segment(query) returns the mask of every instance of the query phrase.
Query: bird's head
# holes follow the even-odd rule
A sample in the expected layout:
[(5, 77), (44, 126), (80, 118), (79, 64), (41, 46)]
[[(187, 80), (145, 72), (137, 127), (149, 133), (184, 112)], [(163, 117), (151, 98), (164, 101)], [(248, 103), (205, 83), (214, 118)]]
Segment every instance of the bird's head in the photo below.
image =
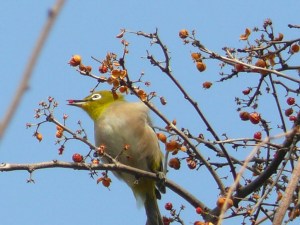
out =
[(76, 100), (70, 99), (72, 100), (66, 100), (68, 101), (68, 105), (80, 107), (81, 108), (88, 113), (91, 118), (95, 121), (96, 121), (105, 109), (110, 105), (115, 102), (120, 101), (124, 101), (124, 96), (120, 94), (116, 93), (112, 93), (112, 91), (104, 90), (102, 91), (95, 92), (81, 100)]

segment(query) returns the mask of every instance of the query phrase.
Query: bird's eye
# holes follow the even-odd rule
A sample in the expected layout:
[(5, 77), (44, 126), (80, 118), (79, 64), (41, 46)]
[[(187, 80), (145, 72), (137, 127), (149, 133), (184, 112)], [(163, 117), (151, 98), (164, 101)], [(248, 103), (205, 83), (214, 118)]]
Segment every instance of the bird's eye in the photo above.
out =
[(91, 98), (93, 100), (97, 100), (101, 99), (101, 95), (99, 94), (93, 94)]

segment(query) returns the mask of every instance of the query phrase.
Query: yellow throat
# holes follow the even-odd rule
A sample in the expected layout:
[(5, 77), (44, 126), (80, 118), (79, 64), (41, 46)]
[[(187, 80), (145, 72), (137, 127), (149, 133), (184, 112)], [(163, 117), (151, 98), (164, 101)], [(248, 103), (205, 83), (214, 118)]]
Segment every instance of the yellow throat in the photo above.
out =
[(124, 96), (120, 94), (114, 93), (110, 91), (106, 90), (102, 91), (95, 92), (88, 96), (82, 100), (68, 100), (68, 104), (70, 105), (79, 107), (86, 111), (93, 120), (96, 121), (106, 108), (112, 104), (112, 103), (121, 101), (125, 101)]

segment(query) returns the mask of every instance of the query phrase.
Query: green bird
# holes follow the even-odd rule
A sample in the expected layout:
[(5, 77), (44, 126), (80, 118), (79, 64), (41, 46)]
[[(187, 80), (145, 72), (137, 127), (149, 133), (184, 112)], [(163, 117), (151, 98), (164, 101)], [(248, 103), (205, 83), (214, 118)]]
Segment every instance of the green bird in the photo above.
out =
[[(82, 100), (69, 100), (69, 105), (76, 106), (85, 110), (94, 122), (94, 131), (96, 146), (104, 145), (106, 153), (120, 162), (126, 165), (150, 172), (161, 173), (163, 170), (162, 165), (163, 155), (159, 147), (158, 138), (151, 125), (148, 108), (141, 102), (129, 102), (125, 101), (124, 96), (118, 93), (113, 93), (105, 90), (93, 93)], [(138, 202), (140, 202), (144, 205), (147, 217), (146, 225), (163, 225), (162, 219), (156, 199), (161, 197), (159, 192), (165, 193), (165, 187), (161, 183), (145, 177), (139, 178), (133, 175), (123, 172), (113, 172), (115, 176), (125, 181), (132, 190)], [(101, 157), (104, 164), (112, 162), (106, 157)], [(124, 146), (128, 147), (124, 151)]]

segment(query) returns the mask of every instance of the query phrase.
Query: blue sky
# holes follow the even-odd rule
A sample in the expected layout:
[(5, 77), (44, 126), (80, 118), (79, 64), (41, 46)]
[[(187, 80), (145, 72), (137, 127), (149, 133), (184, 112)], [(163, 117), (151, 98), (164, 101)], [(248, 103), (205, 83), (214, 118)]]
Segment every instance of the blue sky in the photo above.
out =
[[(238, 39), (247, 27), (261, 26), (266, 18), (272, 18), (276, 31), (284, 33), (287, 38), (296, 38), (298, 33), (287, 28), (287, 24), (299, 24), (299, 1), (246, 1), (199, 1), (195, 0), (179, 1), (145, 1), (130, 0), (126, 1), (67, 1), (50, 35), (37, 63), (27, 91), (0, 145), (0, 162), (21, 163), (47, 161), (55, 159), (70, 161), (74, 152), (86, 153), (88, 149), (78, 142), (69, 144), (63, 156), (57, 154), (58, 146), (54, 145), (55, 127), (47, 123), (41, 130), (45, 138), (40, 144), (32, 137), (33, 129), (25, 130), (26, 122), (34, 122), (34, 110), (40, 101), (52, 96), (61, 104), (55, 115), (61, 120), (63, 113), (69, 114), (68, 125), (75, 130), (78, 119), (82, 120), (90, 138), (93, 139), (93, 129), (91, 121), (84, 113), (65, 104), (65, 99), (85, 97), (94, 86), (94, 81), (79, 75), (67, 63), (73, 54), (80, 54), (83, 58), (84, 63), (92, 65), (96, 74), (98, 65), (89, 57), (104, 58), (107, 52), (122, 53), (122, 48), (119, 39), (115, 38), (121, 28), (137, 31), (153, 32), (158, 27), (161, 38), (169, 48), (174, 75), (197, 101), (219, 134), (226, 133), (231, 136), (245, 137), (252, 135), (256, 128), (252, 126), (247, 127), (238, 121), (233, 98), (250, 83), (255, 81), (243, 79), (225, 83), (214, 83), (213, 88), (207, 91), (202, 90), (202, 83), (207, 80), (212, 81), (218, 80), (219, 67), (217, 62), (209, 61), (207, 71), (201, 74), (196, 70), (190, 58), (191, 47), (183, 45), (177, 34), (180, 29), (196, 30), (197, 35), (205, 46), (220, 53), (223, 46), (243, 47), (244, 43)], [(27, 184), (28, 173), (21, 171), (0, 174), (1, 182), (0, 190), (2, 206), (0, 215), (3, 224), (74, 224), (144, 224), (145, 218), (144, 212), (136, 207), (135, 200), (131, 192), (125, 185), (114, 178), (110, 190), (103, 188), (90, 178), (87, 172), (62, 169), (38, 170), (33, 174), (36, 184)], [(0, 25), (1, 77), (0, 87), (2, 99), (1, 115), (2, 117), (14, 94), (28, 59), (47, 17), (47, 11), (55, 1), (30, 1), (1, 1), (0, 6), (1, 21)], [(170, 81), (141, 57), (146, 55), (146, 48), (159, 55), (157, 48), (151, 48), (148, 40), (130, 35), (125, 38), (130, 42), (127, 66), (132, 75), (138, 77), (141, 71), (145, 71), (145, 80), (151, 81), (152, 85), (148, 90), (155, 90), (166, 98), (169, 104), (165, 107), (157, 106), (171, 119), (176, 118), (180, 127), (187, 127), (194, 132), (202, 132), (205, 128), (198, 117), (194, 117), (192, 107), (186, 103)], [(207, 180), (205, 170), (184, 173), (171, 171), (168, 176), (205, 202), (211, 202), (207, 205), (213, 208), (218, 192), (213, 181)], [(162, 214), (167, 215), (163, 207), (166, 202), (172, 201), (174, 206), (179, 208), (182, 203), (186, 208), (182, 215), (188, 225), (199, 218), (189, 204), (169, 190), (160, 202)], [(154, 116), (154, 123), (159, 126), (165, 126)], [(233, 123), (235, 127), (231, 129)]]

